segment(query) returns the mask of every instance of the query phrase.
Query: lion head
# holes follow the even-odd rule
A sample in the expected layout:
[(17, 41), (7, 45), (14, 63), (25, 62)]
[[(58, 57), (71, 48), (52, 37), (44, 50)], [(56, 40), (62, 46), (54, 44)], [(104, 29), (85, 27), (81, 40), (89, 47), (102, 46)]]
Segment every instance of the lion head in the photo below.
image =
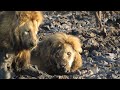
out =
[(26, 49), (27, 50), (32, 49), (36, 46), (38, 41), (37, 36), (37, 34), (39, 26), (41, 23), (43, 19), (42, 13), (38, 11), (16, 11), (15, 13), (14, 20), (16, 21), (13, 21), (13, 31), (11, 36), (13, 36), (12, 38), (13, 42), (12, 42), (15, 48), (18, 52), (18, 49), (22, 50)]
[[(82, 66), (82, 60), (81, 55), (80, 55), (82, 51), (81, 44), (79, 38), (76, 37), (71, 35), (68, 35), (64, 33), (58, 33), (51, 35), (45, 38), (40, 42), (38, 46), (40, 48), (36, 49), (40, 51), (37, 52), (40, 52), (38, 56), (40, 58), (35, 61), (38, 63), (36, 63), (41, 70), (45, 71), (50, 74), (68, 74), (68, 73), (76, 71), (76, 70)], [(35, 62), (34, 59), (33, 62)]]
[[(71, 35), (67, 35), (64, 33), (58, 33), (56, 34), (50, 38), (53, 39), (52, 41), (52, 43), (53, 43), (51, 47), (52, 47), (51, 49), (51, 53), (52, 57), (51, 58), (52, 62), (54, 62), (54, 65), (55, 63), (57, 69), (59, 72), (60, 73), (68, 73), (72, 71), (76, 71), (74, 70), (72, 70), (73, 64), (75, 61), (76, 63), (75, 58), (76, 60), (78, 56), (79, 58), (78, 60), (77, 63), (81, 57), (79, 57), (80, 55), (82, 51), (80, 40), (76, 37)], [(80, 61), (82, 64), (82, 60), (81, 60)], [(56, 39), (54, 40), (53, 38), (54, 38)], [(79, 67), (82, 65), (78, 66)], [(78, 53), (80, 54), (77, 54)]]
[(66, 73), (70, 72), (70, 70), (72, 66), (72, 64), (74, 60), (75, 56), (75, 52), (73, 48), (72, 49), (71, 45), (65, 43), (63, 44), (58, 44), (60, 45), (55, 47), (57, 48), (53, 48), (52, 52), (50, 53), (52, 53), (51, 62), (55, 65), (56, 65), (57, 70), (60, 70), (58, 71), (62, 73)]

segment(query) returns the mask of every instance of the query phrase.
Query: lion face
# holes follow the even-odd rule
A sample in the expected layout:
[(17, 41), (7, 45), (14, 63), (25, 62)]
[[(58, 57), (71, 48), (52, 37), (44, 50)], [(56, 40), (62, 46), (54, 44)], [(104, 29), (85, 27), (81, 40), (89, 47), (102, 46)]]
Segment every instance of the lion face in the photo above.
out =
[(37, 21), (29, 21), (27, 22), (19, 28), (20, 34), (20, 42), (23, 48), (28, 49), (35, 47), (37, 44), (37, 40), (38, 42), (37, 37), (37, 32), (38, 30)]
[[(41, 18), (39, 14), (41, 13), (35, 12), (29, 12), (25, 11), (27, 12), (22, 12), (21, 14), (20, 11), (18, 15), (17, 13), (17, 20), (18, 22), (16, 23), (15, 34), (16, 43), (19, 44), (16, 46), (15, 44), (16, 48), (18, 46), (18, 47), (21, 51), (21, 47), (22, 49), (26, 49), (26, 50), (35, 48), (35, 45), (36, 47), (38, 41), (37, 36), (38, 28), (41, 23), (40, 22), (42, 21), (38, 20)], [(32, 15), (36, 15), (37, 16), (32, 16)]]
[(57, 70), (58, 68), (59, 73), (69, 73), (73, 62), (75, 57), (75, 52), (73, 48), (72, 49), (71, 45), (67, 44), (63, 44), (65, 45), (58, 46), (57, 50), (54, 56), (55, 57), (54, 61), (55, 59)]

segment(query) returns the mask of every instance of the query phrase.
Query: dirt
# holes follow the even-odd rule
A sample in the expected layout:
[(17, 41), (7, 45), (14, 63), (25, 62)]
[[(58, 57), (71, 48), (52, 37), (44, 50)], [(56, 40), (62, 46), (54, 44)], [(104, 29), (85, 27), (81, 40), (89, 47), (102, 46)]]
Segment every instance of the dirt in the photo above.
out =
[[(108, 14), (108, 17), (102, 17), (102, 22), (105, 28), (99, 29), (99, 27), (97, 27), (96, 20), (94, 13), (91, 11), (44, 11), (44, 16), (45, 18), (44, 23), (40, 26), (38, 36), (39, 36), (39, 40), (42, 40), (46, 35), (51, 34), (58, 32), (63, 32), (74, 35), (79, 37), (83, 45), (82, 47), (83, 49), (82, 57), (83, 61), (83, 65), (82, 69), (78, 70), (76, 73), (68, 75), (48, 75), (48, 74), (37, 69), (37, 66), (34, 65), (31, 67), (38, 71), (40, 73), (37, 75), (32, 74), (29, 70), (26, 70), (24, 73), (17, 76), (12, 77), (12, 79), (120, 79), (120, 26), (119, 28), (120, 21), (120, 17), (119, 13), (114, 13), (114, 15), (111, 15), (110, 12), (105, 13)], [(36, 53), (38, 52), (33, 52)]]

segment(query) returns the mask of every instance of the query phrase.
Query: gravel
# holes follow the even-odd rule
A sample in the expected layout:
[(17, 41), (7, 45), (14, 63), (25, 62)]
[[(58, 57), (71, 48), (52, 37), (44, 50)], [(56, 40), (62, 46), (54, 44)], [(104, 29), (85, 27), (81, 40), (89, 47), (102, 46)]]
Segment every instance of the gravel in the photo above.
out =
[(40, 72), (43, 73), (36, 77), (34, 77), (27, 75), (21, 75), (17, 78), (22, 79), (120, 79), (120, 28), (114, 23), (118, 23), (120, 15), (119, 14), (110, 15), (109, 12), (107, 12), (109, 16), (108, 18), (102, 18), (102, 22), (105, 23), (105, 30), (99, 29), (96, 24), (95, 17), (95, 16), (92, 11), (44, 11), (44, 15), (45, 19), (43, 24), (39, 27), (40, 30), (38, 34), (40, 40), (46, 35), (58, 32), (63, 32), (71, 34), (79, 37), (83, 45), (82, 47), (83, 49), (82, 57), (83, 61), (83, 67), (75, 73), (71, 75), (49, 75), (46, 73)]
[[(107, 24), (105, 30), (101, 30), (96, 27), (96, 23), (94, 14), (92, 12), (86, 11), (62, 11), (64, 12), (51, 11), (50, 14), (48, 14), (43, 25), (41, 26), (45, 26), (49, 27), (49, 30), (43, 30), (42, 27), (40, 33), (46, 33), (50, 34), (55, 32), (63, 32), (75, 35), (76, 36), (80, 37), (80, 39), (83, 44), (82, 49), (83, 47), (82, 59), (83, 57), (83, 69), (78, 71), (81, 72), (74, 75), (68, 75), (68, 78), (71, 79), (77, 79), (75, 78), (84, 79), (119, 79), (120, 77), (120, 29), (114, 25), (115, 21), (114, 19), (116, 18), (117, 20), (118, 18), (118, 13), (115, 18), (115, 16), (116, 15), (110, 16), (110, 14), (108, 18), (104, 18), (101, 20)], [(110, 20), (110, 18), (114, 18), (112, 21), (111, 26), (106, 22)], [(47, 21), (51, 22), (51, 25), (46, 24)], [(48, 11), (43, 12), (46, 14)], [(57, 23), (53, 23), (56, 21), (57, 21)], [(109, 11), (108, 13), (109, 14)], [(50, 18), (51, 17), (53, 18)]]

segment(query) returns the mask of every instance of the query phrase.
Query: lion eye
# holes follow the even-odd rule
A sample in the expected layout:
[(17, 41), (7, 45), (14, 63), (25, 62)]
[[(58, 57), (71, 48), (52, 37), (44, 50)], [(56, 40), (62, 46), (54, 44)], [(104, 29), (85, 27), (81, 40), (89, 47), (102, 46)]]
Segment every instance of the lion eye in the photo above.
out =
[(25, 31), (24, 34), (27, 35), (29, 34), (29, 31)]
[(71, 52), (67, 52), (67, 55), (71, 56)]

